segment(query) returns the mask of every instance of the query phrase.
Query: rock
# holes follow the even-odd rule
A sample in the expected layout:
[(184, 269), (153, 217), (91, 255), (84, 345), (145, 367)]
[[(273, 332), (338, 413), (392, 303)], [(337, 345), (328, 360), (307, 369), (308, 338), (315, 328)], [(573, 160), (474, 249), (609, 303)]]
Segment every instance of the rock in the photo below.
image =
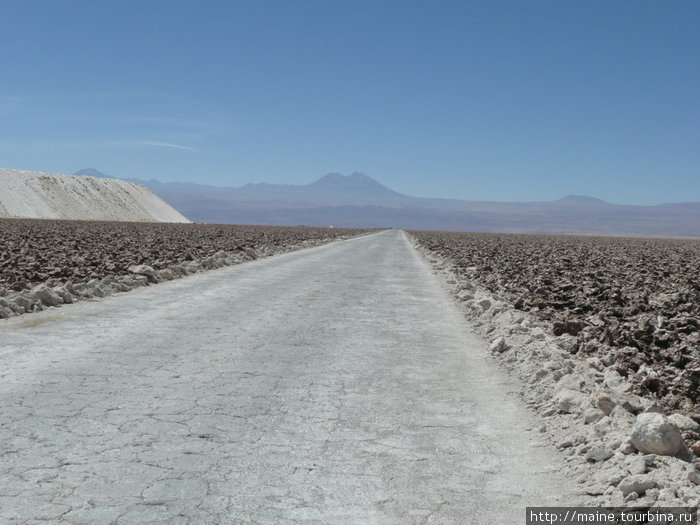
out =
[(460, 301), (467, 301), (473, 299), (474, 299), (474, 294), (467, 290), (464, 290), (459, 292), (457, 296)]
[(613, 452), (612, 448), (605, 444), (601, 443), (595, 443), (590, 447), (585, 456), (588, 461), (593, 462), (601, 462), (606, 460), (613, 456)]
[(54, 290), (59, 296), (60, 296), (64, 303), (69, 304), (73, 303), (74, 302), (74, 298), (72, 294), (71, 293), (67, 291), (65, 287), (59, 287)]
[(156, 271), (150, 266), (141, 264), (139, 265), (133, 265), (128, 268), (129, 272), (138, 275), (146, 276), (151, 282), (156, 282)]
[(586, 384), (585, 379), (578, 374), (565, 374), (559, 379), (558, 384), (558, 388), (564, 388), (580, 392), (585, 385)]
[(96, 285), (92, 287), (91, 291), (94, 296), (99, 297), (104, 297), (108, 295), (105, 289), (100, 286)]
[(33, 291), (35, 298), (41, 301), (44, 305), (49, 306), (56, 306), (63, 303), (62, 298), (56, 293), (52, 289), (45, 285), (38, 285)]
[(482, 312), (486, 312), (491, 306), (492, 304), (490, 300), (488, 299), (482, 299), (477, 303), (480, 308), (481, 308)]
[(605, 415), (603, 411), (597, 408), (588, 408), (583, 412), (584, 423), (587, 424), (595, 423), (604, 417)]
[(658, 498), (660, 491), (658, 488), (651, 488), (646, 491), (646, 498), (650, 499), (652, 501), (656, 501)]
[(0, 306), (0, 319), (4, 319), (9, 317), (13, 315), (13, 311), (9, 308), (4, 306)]
[(163, 269), (165, 270), (160, 270), (157, 274), (159, 279), (162, 280), (171, 280), (175, 278), (176, 276), (174, 272), (170, 269)]
[(9, 308), (16, 314), (22, 314), (26, 312), (27, 311), (24, 307), (19, 305), (13, 300), (9, 302)]
[(557, 370), (562, 368), (564, 364), (560, 361), (554, 360), (548, 360), (543, 366), (541, 370)]
[(630, 460), (628, 467), (629, 472), (633, 475), (638, 474), (645, 474), (647, 470), (647, 463), (642, 457), (634, 456)]
[(35, 296), (24, 293), (17, 296), (13, 299), (14, 304), (20, 307), (24, 308), (25, 311), (30, 311), (32, 307), (36, 302)]
[(667, 502), (676, 498), (676, 495), (675, 490), (668, 488), (661, 488), (657, 499), (661, 501)]
[(616, 396), (616, 403), (629, 412), (636, 415), (643, 411), (651, 405), (650, 401), (636, 395), (628, 393), (623, 393)]
[(168, 269), (178, 276), (183, 276), (187, 274), (186, 264), (179, 263), (181, 264), (176, 264), (169, 267)]
[(557, 346), (567, 353), (575, 353), (578, 346), (578, 342), (577, 338), (572, 336), (568, 334), (564, 334), (559, 336), (556, 342)]
[(639, 499), (639, 495), (636, 491), (630, 492), (632, 493), (627, 494), (624, 500), (627, 503), (638, 500)]
[(629, 412), (625, 410), (619, 406), (616, 406), (611, 413), (609, 417), (615, 420), (618, 424), (628, 426), (632, 426), (636, 420), (635, 416)]
[(560, 336), (564, 334), (570, 334), (575, 336), (581, 331), (582, 327), (581, 323), (577, 321), (571, 320), (557, 320), (553, 322), (553, 332), (555, 336)]
[(657, 403), (657, 402), (653, 401), (642, 411), (645, 412), (654, 412), (664, 414), (664, 410), (662, 406)]
[(601, 372), (603, 371), (605, 367), (601, 361), (600, 358), (596, 357), (586, 358), (586, 363), (587, 363), (589, 367), (597, 371)]
[(678, 427), (665, 416), (657, 413), (643, 413), (638, 415), (632, 429), (630, 438), (635, 447), (642, 453), (648, 453), (671, 456), (675, 455), (681, 451), (683, 447), (682, 437)]
[(581, 411), (581, 408), (585, 401), (584, 395), (577, 391), (571, 390), (566, 388), (562, 388), (557, 391), (553, 397), (553, 401), (560, 412), (569, 413), (577, 413)]
[(626, 496), (634, 492), (641, 496), (648, 490), (657, 486), (657, 484), (655, 480), (648, 475), (637, 474), (635, 475), (631, 475), (626, 477), (619, 482), (618, 487), (624, 496)]
[(617, 404), (613, 400), (609, 394), (605, 393), (598, 393), (594, 398), (593, 402), (594, 406), (601, 410), (605, 415), (610, 415), (610, 414)]
[(134, 275), (132, 279), (131, 284), (133, 286), (147, 286), (147, 282), (150, 281), (148, 277), (144, 275)]
[(604, 374), (603, 382), (609, 389), (615, 392), (623, 392), (629, 390), (630, 386), (619, 373), (615, 370), (608, 369)]
[(682, 414), (679, 413), (675, 413), (668, 416), (668, 419), (678, 427), (682, 431), (690, 431), (700, 433), (700, 425), (692, 419)]
[(469, 291), (473, 291), (476, 289), (475, 288), (474, 284), (468, 281), (461, 281), (457, 287), (457, 291), (467, 290)]
[(74, 284), (70, 283), (64, 286), (65, 289), (71, 294), (76, 296), (80, 296), (82, 292), (86, 290), (86, 284), (84, 283), (78, 283)]
[(696, 440), (696, 441), (692, 443), (689, 447), (689, 450), (696, 456), (700, 456), (700, 440)]
[(535, 327), (531, 332), (531, 337), (535, 340), (543, 340), (546, 338), (546, 334), (544, 330), (540, 327)]
[(510, 349), (510, 346), (508, 345), (503, 337), (500, 337), (495, 340), (490, 347), (490, 353), (502, 353)]

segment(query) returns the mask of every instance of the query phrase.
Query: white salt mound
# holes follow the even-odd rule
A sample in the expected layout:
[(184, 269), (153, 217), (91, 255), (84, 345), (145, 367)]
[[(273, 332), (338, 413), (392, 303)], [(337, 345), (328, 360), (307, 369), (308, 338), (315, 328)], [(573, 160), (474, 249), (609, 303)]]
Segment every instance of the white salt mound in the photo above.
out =
[(85, 176), (62, 175), (16, 170), (0, 169), (0, 218), (31, 218), (54, 219), (189, 223), (189, 220), (144, 186), (116, 179), (105, 179)]

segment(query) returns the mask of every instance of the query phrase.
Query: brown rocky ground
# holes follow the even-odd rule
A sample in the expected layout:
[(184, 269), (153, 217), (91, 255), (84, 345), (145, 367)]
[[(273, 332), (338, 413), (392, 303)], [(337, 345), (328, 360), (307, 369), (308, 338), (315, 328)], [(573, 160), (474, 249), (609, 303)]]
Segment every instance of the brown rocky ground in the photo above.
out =
[(361, 234), (371, 230), (309, 227), (242, 226), (236, 225), (71, 221), (30, 219), (0, 219), (0, 317), (29, 312), (79, 299), (105, 295), (203, 270)]
[(700, 378), (700, 241), (690, 240), (532, 235), (509, 235), (441, 232), (410, 232), (420, 245), (452, 263), (456, 272), (480, 284), (492, 293), (502, 297), (515, 308), (530, 313), (548, 322), (555, 336), (568, 334), (577, 337), (570, 353), (582, 358), (599, 357), (634, 386), (635, 393), (655, 399), (669, 411), (680, 411), (700, 422), (699, 392)]
[[(630, 364), (612, 343), (597, 341), (597, 350), (589, 353), (590, 331), (586, 331), (587, 321), (575, 308), (587, 299), (576, 293), (567, 309), (550, 307), (547, 293), (508, 292), (504, 275), (509, 274), (515, 289), (529, 289), (523, 275), (542, 284), (548, 278), (547, 286), (563, 284), (548, 264), (556, 268), (557, 258), (582, 249), (577, 243), (581, 242), (592, 251), (608, 250), (598, 257), (591, 257), (601, 266), (613, 259), (616, 241), (632, 253), (633, 240), (598, 239), (412, 232), (409, 237), (423, 255), (465, 316), (465, 321), (475, 333), (482, 337), (492, 356), (509, 374), (519, 379), (518, 394), (539, 417), (541, 423), (531, 429), (533, 440), (543, 439), (560, 450), (563, 468), (579, 485), (585, 504), (594, 506), (693, 507), (700, 505), (700, 424), (672, 406), (685, 407), (685, 414), (695, 414), (698, 393), (692, 386), (678, 395), (685, 402), (659, 405), (659, 396), (648, 390), (640, 391), (639, 371), (622, 376)], [(614, 286), (625, 289), (627, 274), (614, 268), (621, 258), (599, 274), (615, 276)], [(568, 274), (566, 282), (584, 287), (585, 279)], [(569, 249), (557, 254), (557, 243), (565, 240)], [(563, 324), (566, 318), (568, 323), (579, 322), (578, 330)], [(690, 352), (696, 359), (697, 347)], [(550, 247), (549, 253), (538, 242)], [(563, 312), (574, 312), (568, 319)], [(662, 292), (652, 288), (654, 294)]]

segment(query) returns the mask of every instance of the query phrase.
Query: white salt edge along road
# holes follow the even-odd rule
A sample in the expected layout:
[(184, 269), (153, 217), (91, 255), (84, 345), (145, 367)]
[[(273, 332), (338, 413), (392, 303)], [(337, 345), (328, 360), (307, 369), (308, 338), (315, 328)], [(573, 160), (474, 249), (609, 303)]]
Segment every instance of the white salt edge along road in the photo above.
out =
[(120, 295), (0, 321), (0, 449), (0, 523), (30, 523), (41, 519), (59, 523), (524, 523), (526, 506), (575, 504), (576, 488), (558, 473), (557, 454), (525, 429), (535, 425), (534, 417), (514, 394), (512, 380), (487, 358), (485, 342), (467, 331), (460, 312), (402, 232), (393, 230), (217, 270)]
[(86, 176), (62, 175), (16, 170), (0, 169), (0, 218), (27, 218), (83, 220), (131, 221), (189, 223), (189, 220), (144, 186), (116, 179), (105, 179)]

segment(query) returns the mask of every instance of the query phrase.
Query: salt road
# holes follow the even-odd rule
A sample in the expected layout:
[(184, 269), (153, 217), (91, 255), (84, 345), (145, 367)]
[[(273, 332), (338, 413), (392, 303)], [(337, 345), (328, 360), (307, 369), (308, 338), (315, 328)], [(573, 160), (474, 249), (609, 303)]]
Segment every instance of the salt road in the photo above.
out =
[(554, 453), (525, 429), (536, 425), (525, 407), (512, 393), (513, 383), (488, 357), (483, 341), (467, 331), (457, 307), (402, 232), (393, 230), (217, 270), (115, 296), (0, 321), (0, 523), (200, 524), (205, 523), (455, 523), (492, 524), (524, 523), (526, 505), (567, 504), (576, 490), (559, 473)]

